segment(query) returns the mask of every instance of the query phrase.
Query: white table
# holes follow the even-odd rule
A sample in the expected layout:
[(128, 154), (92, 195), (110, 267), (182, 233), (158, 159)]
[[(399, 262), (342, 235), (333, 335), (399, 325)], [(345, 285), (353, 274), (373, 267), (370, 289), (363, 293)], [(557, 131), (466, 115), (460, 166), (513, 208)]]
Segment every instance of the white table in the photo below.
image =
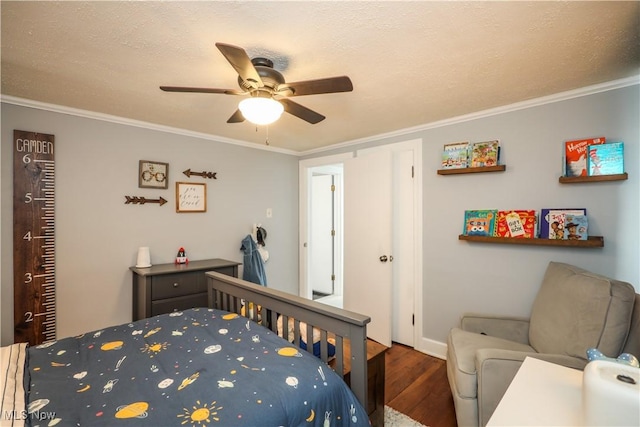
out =
[(507, 426), (582, 426), (582, 371), (570, 368), (533, 358), (527, 357), (524, 361), (488, 423), (488, 427)]

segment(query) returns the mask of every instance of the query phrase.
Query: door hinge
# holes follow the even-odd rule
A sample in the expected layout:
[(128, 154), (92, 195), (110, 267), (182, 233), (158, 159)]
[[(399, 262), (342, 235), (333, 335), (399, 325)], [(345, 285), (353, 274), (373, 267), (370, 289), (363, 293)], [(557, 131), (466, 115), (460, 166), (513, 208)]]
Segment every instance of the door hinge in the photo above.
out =
[(336, 232), (335, 234), (335, 230), (331, 230), (331, 236), (335, 236)]
[(415, 314), (412, 314), (412, 326), (415, 326)]
[(335, 188), (336, 188), (334, 184), (332, 184), (331, 187), (331, 191), (334, 192), (335, 192)]
[(336, 280), (335, 274), (332, 274), (331, 276), (331, 280), (334, 281)]
[(411, 177), (414, 178), (414, 167), (412, 164), (411, 171)]

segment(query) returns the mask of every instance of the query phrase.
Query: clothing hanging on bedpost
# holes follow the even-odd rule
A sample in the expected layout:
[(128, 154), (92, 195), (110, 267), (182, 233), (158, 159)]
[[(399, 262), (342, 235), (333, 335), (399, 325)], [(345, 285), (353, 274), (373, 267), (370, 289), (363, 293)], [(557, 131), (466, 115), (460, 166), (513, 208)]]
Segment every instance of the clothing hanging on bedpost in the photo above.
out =
[(243, 279), (260, 285), (267, 286), (267, 282), (263, 259), (262, 258), (258, 250), (258, 246), (251, 235), (247, 235), (242, 241), (241, 249), (243, 252)]

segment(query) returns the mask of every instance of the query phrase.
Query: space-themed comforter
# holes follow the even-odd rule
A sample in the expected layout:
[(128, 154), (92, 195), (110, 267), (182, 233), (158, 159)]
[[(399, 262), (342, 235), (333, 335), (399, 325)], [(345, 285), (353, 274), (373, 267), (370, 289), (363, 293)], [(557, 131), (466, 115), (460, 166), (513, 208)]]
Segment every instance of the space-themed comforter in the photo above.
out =
[(293, 346), (273, 332), (243, 317), (223, 311), (201, 308), (158, 316), (28, 348), (24, 380), (28, 412), (27, 423), (36, 426), (116, 426), (120, 425), (173, 426), (368, 426), (369, 422), (366, 412), (340, 377), (318, 358)]

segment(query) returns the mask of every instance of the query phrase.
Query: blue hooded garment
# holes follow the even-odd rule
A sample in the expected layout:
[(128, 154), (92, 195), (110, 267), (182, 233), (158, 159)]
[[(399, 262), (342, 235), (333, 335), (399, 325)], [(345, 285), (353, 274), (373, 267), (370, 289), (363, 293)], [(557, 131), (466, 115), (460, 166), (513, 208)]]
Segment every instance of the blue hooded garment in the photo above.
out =
[(243, 280), (265, 286), (267, 285), (266, 273), (265, 272), (264, 263), (260, 254), (257, 246), (251, 235), (247, 235), (242, 241), (242, 245), (240, 249), (243, 251)]

